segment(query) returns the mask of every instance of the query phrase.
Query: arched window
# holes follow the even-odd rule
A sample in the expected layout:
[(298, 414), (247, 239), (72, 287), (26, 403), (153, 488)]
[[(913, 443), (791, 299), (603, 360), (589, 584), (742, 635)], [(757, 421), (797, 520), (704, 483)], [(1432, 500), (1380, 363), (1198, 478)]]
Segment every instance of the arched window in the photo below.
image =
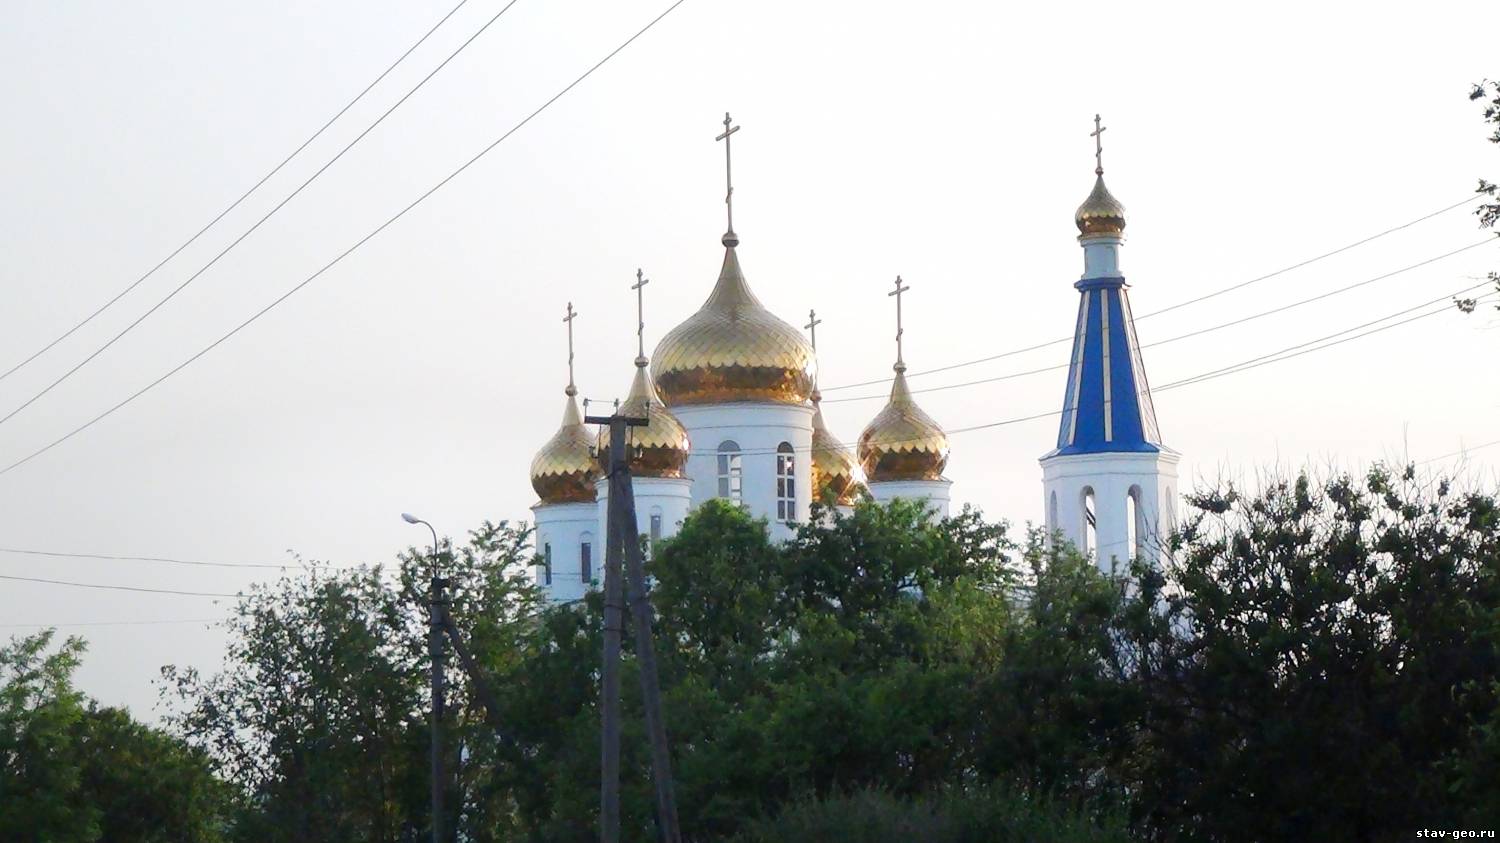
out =
[(794, 449), (790, 443), (783, 442), (777, 447), (776, 468), (777, 508), (777, 519), (784, 522), (794, 521), (796, 514), (796, 499)]
[(718, 446), (718, 497), (727, 499), (737, 504), (742, 501), (742, 458), (740, 446), (732, 440), (726, 440)]
[(1134, 558), (1142, 558), (1144, 554), (1144, 543), (1146, 539), (1141, 502), (1141, 490), (1139, 486), (1132, 485), (1127, 493), (1126, 503), (1126, 543), (1127, 553)]
[(662, 538), (663, 523), (663, 514), (660, 507), (653, 507), (650, 513), (649, 522), (649, 537), (652, 544), (658, 541)]
[(590, 533), (583, 533), (581, 537), (580, 552), (580, 578), (585, 587), (593, 581), (592, 554), (592, 539)]
[(1084, 487), (1081, 493), (1081, 498), (1080, 502), (1084, 515), (1081, 540), (1079, 547), (1082, 553), (1086, 556), (1096, 553), (1098, 549), (1096, 506), (1094, 490), (1090, 487)]
[(1050, 495), (1047, 524), (1047, 528), (1049, 533), (1048, 540), (1050, 542), (1052, 538), (1050, 534), (1059, 528), (1058, 498), (1055, 489)]
[(552, 585), (552, 551), (550, 542), (544, 544), (543, 554), (544, 580), (544, 584), (548, 586)]

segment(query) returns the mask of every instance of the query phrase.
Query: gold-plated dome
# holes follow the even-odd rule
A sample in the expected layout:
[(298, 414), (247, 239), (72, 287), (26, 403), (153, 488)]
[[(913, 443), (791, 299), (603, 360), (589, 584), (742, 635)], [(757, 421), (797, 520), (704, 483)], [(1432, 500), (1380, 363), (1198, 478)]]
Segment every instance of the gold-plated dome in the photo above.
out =
[[(629, 394), (618, 410), (622, 415), (648, 418), (648, 425), (627, 428), (628, 461), (634, 477), (649, 477), (680, 478), (688, 458), (690, 443), (685, 429), (675, 416), (671, 414), (658, 395), (647, 369), (647, 361), (643, 358), (636, 358), (637, 371)], [(600, 430), (597, 442), (598, 464), (608, 471), (611, 444), (608, 426)]]
[(873, 419), (861, 434), (858, 445), (859, 461), (869, 482), (925, 480), (940, 480), (949, 455), (948, 439), (942, 428), (913, 401), (904, 375), (905, 365), (898, 363), (889, 401), (883, 410)]
[(653, 375), (662, 395), (670, 406), (741, 401), (804, 404), (812, 392), (816, 369), (815, 353), (800, 332), (766, 310), (747, 286), (733, 246), (728, 246), (717, 285), (699, 311), (668, 333), (660, 342), (654, 354)]
[(1126, 225), (1125, 210), (1122, 204), (1108, 191), (1101, 173), (1097, 173), (1095, 187), (1075, 214), (1075, 222), (1082, 236), (1097, 235), (1121, 235)]
[(852, 451), (844, 445), (827, 429), (818, 400), (820, 396), (815, 391), (813, 400), (815, 411), (813, 422), (811, 464), (813, 499), (826, 502), (830, 501), (838, 505), (853, 505), (858, 499), (861, 486), (857, 478), (858, 464)]
[(576, 389), (570, 385), (567, 391), (567, 401), (560, 428), (537, 453), (531, 463), (530, 474), (532, 485), (543, 504), (596, 501), (595, 481), (602, 475), (591, 451), (592, 437), (582, 420), (576, 400)]

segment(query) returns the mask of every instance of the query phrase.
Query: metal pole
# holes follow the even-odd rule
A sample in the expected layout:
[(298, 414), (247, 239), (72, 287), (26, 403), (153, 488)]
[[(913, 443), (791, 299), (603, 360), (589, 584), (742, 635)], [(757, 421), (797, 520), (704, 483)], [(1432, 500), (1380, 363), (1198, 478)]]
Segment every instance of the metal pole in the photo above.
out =
[(431, 663), (431, 745), (430, 749), (431, 777), (431, 815), (432, 843), (443, 843), (444, 839), (442, 829), (444, 817), (443, 797), (444, 773), (441, 726), (445, 701), (444, 684), (444, 654), (442, 644), (443, 580), (434, 574), (431, 580), (429, 626), (429, 648)]
[(628, 466), (618, 484), (612, 481), (610, 502), (613, 508), (617, 495), (620, 501), (613, 527), (625, 551), (626, 567), (644, 711), (652, 760), (660, 830), (665, 843), (681, 843), (668, 740), (661, 704), (660, 689), (653, 637), (653, 612), (645, 586), (644, 568), (631, 479)]

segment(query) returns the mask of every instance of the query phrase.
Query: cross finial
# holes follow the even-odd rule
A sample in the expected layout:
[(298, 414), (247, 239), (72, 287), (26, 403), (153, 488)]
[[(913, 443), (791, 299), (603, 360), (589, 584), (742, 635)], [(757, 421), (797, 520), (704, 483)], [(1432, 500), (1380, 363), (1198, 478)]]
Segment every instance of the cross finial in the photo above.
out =
[(1101, 116), (1097, 113), (1094, 118), (1095, 126), (1095, 131), (1090, 134), (1096, 141), (1096, 175), (1102, 176), (1103, 172), (1102, 161), (1102, 133), (1108, 128), (1101, 125)]
[(817, 318), (814, 310), (810, 308), (809, 315), (810, 320), (808, 324), (803, 327), (810, 331), (812, 348), (815, 353), (817, 349), (816, 334), (816, 327), (824, 321)]
[(888, 293), (888, 297), (892, 296), (896, 297), (897, 311), (897, 331), (896, 335), (897, 351), (897, 360), (894, 368), (898, 373), (905, 370), (902, 345), (902, 339), (904, 331), (902, 323), (902, 308), (901, 303), (903, 294), (910, 289), (898, 274), (895, 280), (895, 288), (892, 292)]
[(577, 395), (577, 390), (574, 380), (574, 359), (573, 320), (579, 315), (574, 309), (571, 301), (567, 303), (566, 314), (562, 321), (566, 322), (568, 338), (568, 361), (569, 379), (565, 394), (571, 397)]
[(648, 361), (644, 354), (644, 327), (643, 304), (643, 287), (649, 283), (649, 279), (644, 278), (643, 271), (638, 268), (636, 276), (637, 282), (630, 288), (638, 293), (638, 356), (635, 362), (638, 367), (644, 367)]
[(739, 240), (733, 229), (732, 216), (732, 199), (733, 189), (732, 185), (730, 136), (740, 129), (737, 125), (731, 126), (732, 119), (727, 111), (723, 123), (725, 131), (716, 137), (716, 141), (721, 140), (725, 142), (726, 157), (726, 205), (728, 224), (727, 230), (721, 241), (727, 247), (732, 247), (738, 245)]

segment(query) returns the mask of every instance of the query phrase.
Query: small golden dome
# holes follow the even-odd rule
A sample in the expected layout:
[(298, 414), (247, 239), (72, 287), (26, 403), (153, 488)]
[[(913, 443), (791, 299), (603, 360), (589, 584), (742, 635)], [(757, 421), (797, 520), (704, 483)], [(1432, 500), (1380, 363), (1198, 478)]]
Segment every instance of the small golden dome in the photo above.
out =
[(582, 420), (576, 400), (576, 389), (570, 386), (561, 426), (556, 433), (535, 455), (530, 468), (531, 483), (543, 504), (582, 502), (592, 502), (596, 500), (595, 482), (601, 473), (591, 451), (592, 437)]
[(813, 350), (801, 333), (765, 309), (748, 287), (738, 261), (735, 248), (729, 246), (718, 281), (702, 308), (663, 337), (654, 354), (653, 373), (662, 395), (670, 406), (744, 401), (801, 404), (809, 399), (817, 367)]
[(861, 433), (858, 445), (859, 461), (869, 482), (925, 480), (940, 480), (949, 454), (948, 440), (942, 428), (913, 401), (904, 374), (905, 366), (898, 363), (889, 402)]
[(856, 474), (858, 466), (851, 449), (841, 443), (827, 428), (814, 392), (814, 408), (811, 460), (813, 499), (847, 506), (852, 505), (858, 500), (860, 487)]
[[(623, 415), (648, 418), (647, 426), (627, 428), (629, 464), (634, 477), (681, 478), (688, 458), (690, 443), (685, 429), (675, 416), (671, 414), (658, 395), (647, 370), (647, 361), (643, 358), (636, 358), (637, 371), (629, 394), (617, 411)], [(607, 474), (610, 458), (610, 433), (607, 426), (600, 430), (597, 442), (598, 461)]]
[(1126, 224), (1124, 207), (1108, 190), (1099, 172), (1094, 188), (1075, 214), (1075, 222), (1082, 236), (1095, 235), (1122, 235)]

